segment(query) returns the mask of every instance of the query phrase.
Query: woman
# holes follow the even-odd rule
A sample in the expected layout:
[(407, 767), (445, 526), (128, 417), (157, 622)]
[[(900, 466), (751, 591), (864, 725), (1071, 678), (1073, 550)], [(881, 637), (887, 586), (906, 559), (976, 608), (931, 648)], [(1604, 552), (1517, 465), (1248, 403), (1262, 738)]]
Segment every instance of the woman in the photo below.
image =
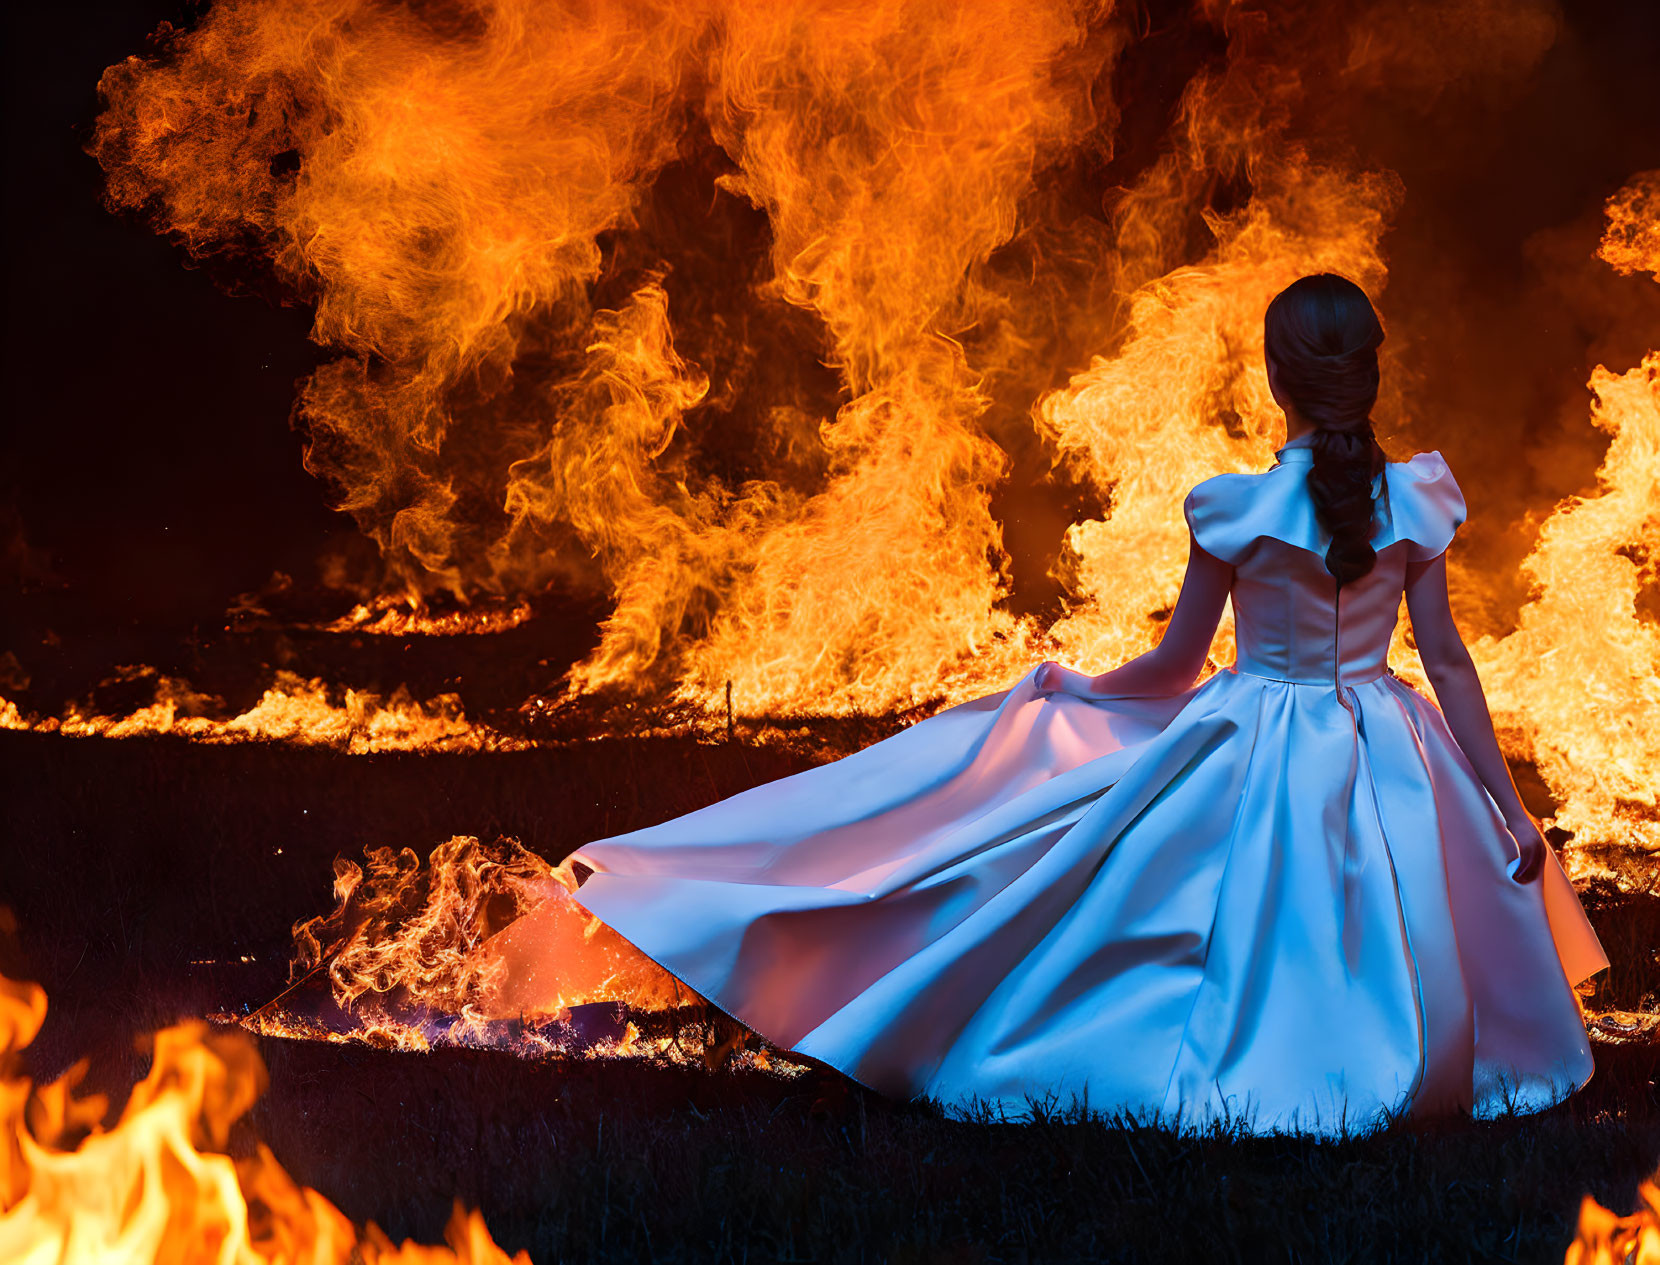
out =
[[(1183, 506), (1193, 539), (1181, 595), (1159, 647), (1098, 677), (1045, 663), (1009, 690), (955, 706), (842, 760), (750, 790), (670, 822), (583, 846), (571, 858), (591, 870), (575, 899), (696, 991), (774, 1043), (829, 1064), (880, 1092), (1015, 1110), (1054, 1095), (1188, 1129), (1230, 1119), (1256, 1131), (1347, 1132), (1408, 1114), (1540, 1109), (1587, 1081), (1593, 1065), (1573, 985), (1608, 963), (1560, 866), (1523, 806), (1495, 740), (1480, 684), (1449, 612), (1444, 554), (1466, 513), (1462, 495), (1438, 452), (1388, 463), (1372, 435), (1382, 327), (1362, 290), (1327, 273), (1298, 280), (1269, 305), (1265, 338), (1271, 388), (1286, 417), (1287, 442), (1266, 474), (1217, 476), (1194, 487)], [(1402, 593), (1440, 709), (1390, 674), (1385, 659)], [(1237, 621), (1238, 663), (1194, 686), (1229, 594)], [(509, 970), (557, 969), (558, 943), (520, 934)]]

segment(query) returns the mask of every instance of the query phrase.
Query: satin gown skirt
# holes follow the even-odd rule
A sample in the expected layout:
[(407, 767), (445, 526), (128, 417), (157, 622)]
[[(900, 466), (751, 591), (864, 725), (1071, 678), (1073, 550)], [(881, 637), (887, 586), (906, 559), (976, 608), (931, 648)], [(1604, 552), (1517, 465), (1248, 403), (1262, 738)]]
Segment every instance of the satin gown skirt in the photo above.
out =
[(846, 758), (750, 790), (658, 826), (588, 844), (573, 855), (594, 869), (575, 899), (696, 991), (777, 1045), (814, 1057), (883, 1093), (1023, 1113), (1034, 1100), (1073, 1101), (1182, 1128), (1232, 1120), (1250, 1129), (1342, 1134), (1410, 1112), (1533, 1110), (1558, 1101), (1589, 1079), (1592, 1060), (1573, 984), (1607, 962), (1555, 857), (1540, 880), (1522, 886), (1509, 878), (1516, 847), (1432, 702), (1389, 675), (1354, 686), (1289, 682), (1227, 670), (1176, 697), (1098, 701), (1038, 694), (1029, 675), (1011, 689), (953, 707)]

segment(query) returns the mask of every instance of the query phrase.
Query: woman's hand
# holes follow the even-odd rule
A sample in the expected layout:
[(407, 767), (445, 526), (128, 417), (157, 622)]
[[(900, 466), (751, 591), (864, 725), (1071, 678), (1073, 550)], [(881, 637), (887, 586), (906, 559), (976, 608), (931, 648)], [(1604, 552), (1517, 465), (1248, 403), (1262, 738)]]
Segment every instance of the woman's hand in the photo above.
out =
[(1055, 691), (1058, 687), (1060, 674), (1063, 670), (1060, 665), (1051, 661), (1043, 661), (1038, 667), (1034, 673), (1032, 682), (1035, 690), (1040, 693), (1047, 694)]
[(1096, 698), (1092, 688), (1094, 678), (1072, 670), (1052, 661), (1043, 661), (1034, 673), (1032, 682), (1035, 689), (1042, 694), (1062, 693), (1085, 699)]
[(1505, 824), (1518, 845), (1519, 863), (1512, 877), (1519, 883), (1530, 882), (1540, 874), (1549, 848), (1537, 824), (1529, 814), (1509, 821)]

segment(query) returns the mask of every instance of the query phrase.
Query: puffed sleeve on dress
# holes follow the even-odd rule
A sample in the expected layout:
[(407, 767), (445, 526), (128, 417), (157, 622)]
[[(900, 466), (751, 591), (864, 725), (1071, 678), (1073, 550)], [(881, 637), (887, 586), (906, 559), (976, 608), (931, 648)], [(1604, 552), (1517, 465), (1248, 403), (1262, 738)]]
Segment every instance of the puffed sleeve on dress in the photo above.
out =
[(1192, 488), (1183, 502), (1183, 513), (1194, 540), (1209, 554), (1235, 566), (1248, 547), (1263, 534), (1265, 524), (1254, 521), (1249, 493), (1249, 475), (1223, 474), (1206, 479)]
[(1446, 550), (1467, 515), (1464, 498), (1445, 460), (1438, 451), (1429, 451), (1415, 456), (1392, 470), (1389, 489), (1392, 538), (1410, 541), (1408, 556), (1413, 562), (1432, 559)]

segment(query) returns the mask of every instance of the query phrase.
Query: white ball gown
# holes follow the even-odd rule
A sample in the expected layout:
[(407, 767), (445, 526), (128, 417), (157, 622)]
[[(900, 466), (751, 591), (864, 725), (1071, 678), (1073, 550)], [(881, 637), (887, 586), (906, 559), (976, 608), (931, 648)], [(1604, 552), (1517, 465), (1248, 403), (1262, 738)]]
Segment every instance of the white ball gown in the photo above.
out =
[[(1349, 1133), (1403, 1115), (1541, 1109), (1584, 1085), (1594, 1066), (1574, 985), (1608, 962), (1556, 857), (1531, 884), (1513, 882), (1514, 842), (1435, 704), (1390, 674), (1386, 659), (1408, 563), (1446, 550), (1465, 514), (1463, 496), (1438, 452), (1387, 465), (1377, 509), (1375, 570), (1335, 595), (1305, 478), (1313, 450), (1293, 442), (1265, 474), (1216, 476), (1194, 487), (1183, 507), (1198, 544), (1232, 566), (1238, 663), (1172, 697), (1093, 700), (1037, 693), (1030, 673), (1012, 688), (954, 706), (843, 759), (757, 787), (659, 825), (583, 845), (572, 857), (593, 869), (574, 899), (688, 986), (774, 1044), (824, 1062), (884, 1094), (1022, 1114), (1034, 1100), (1077, 1102), (1186, 1130), (1224, 1121), (1256, 1132)], [(510, 969), (558, 973), (558, 944), (519, 934)]]

